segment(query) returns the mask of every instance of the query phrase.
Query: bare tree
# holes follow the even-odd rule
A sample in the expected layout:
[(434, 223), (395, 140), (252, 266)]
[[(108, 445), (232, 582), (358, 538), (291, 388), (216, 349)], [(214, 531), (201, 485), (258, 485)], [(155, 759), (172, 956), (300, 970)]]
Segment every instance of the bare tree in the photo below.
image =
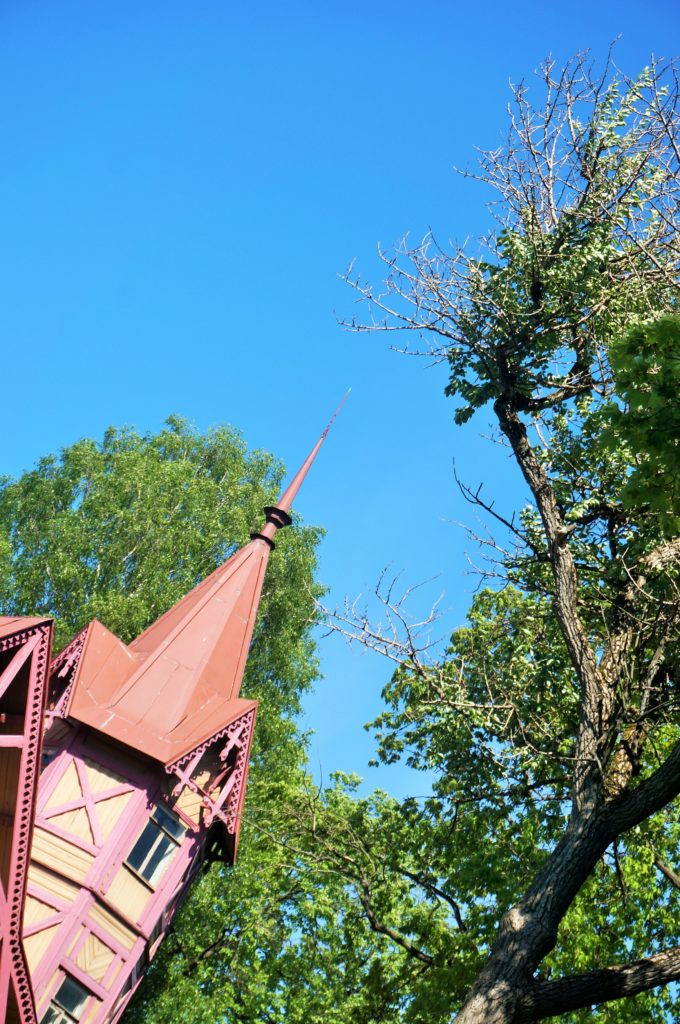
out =
[[(678, 698), (680, 540), (649, 505), (631, 506), (621, 497), (631, 459), (607, 445), (606, 407), (615, 392), (609, 349), (632, 325), (677, 309), (680, 244), (678, 233), (678, 130), (680, 84), (677, 65), (653, 60), (637, 79), (627, 78), (609, 60), (600, 75), (586, 54), (578, 54), (560, 71), (550, 59), (539, 70), (540, 104), (526, 82), (512, 89), (507, 142), (497, 149), (482, 152), (476, 172), (465, 172), (494, 189), (493, 211), (498, 226), (472, 254), (467, 246), (445, 250), (430, 236), (414, 248), (405, 241), (392, 252), (379, 251), (386, 268), (386, 287), (379, 291), (351, 271), (346, 276), (368, 316), (357, 315), (347, 325), (357, 331), (411, 332), (418, 340), (402, 350), (421, 352), (450, 364), (449, 394), (458, 400), (457, 420), (463, 422), (478, 408), (492, 406), (500, 430), (533, 497), (533, 507), (518, 519), (501, 517), (475, 488), (466, 495), (501, 520), (518, 546), (500, 558), (509, 582), (547, 594), (567, 653), (581, 708), (571, 750), (553, 755), (568, 766), (570, 814), (562, 835), (521, 897), (503, 916), (491, 951), (456, 1019), (459, 1024), (506, 1024), (533, 1021), (640, 992), (680, 979), (680, 946), (588, 973), (555, 979), (540, 978), (539, 966), (556, 944), (559, 925), (598, 861), (623, 835), (669, 806), (680, 794), (680, 744)], [(400, 602), (387, 593), (388, 630), (381, 630), (351, 607), (335, 616), (335, 626), (428, 681), (428, 700), (448, 703), (460, 716), (472, 711), (453, 674), (426, 656)], [(492, 681), (484, 712), (520, 742), (551, 746), (539, 713), (529, 720), (511, 692), (499, 692)], [(664, 878), (675, 885), (673, 868), (664, 864)]]

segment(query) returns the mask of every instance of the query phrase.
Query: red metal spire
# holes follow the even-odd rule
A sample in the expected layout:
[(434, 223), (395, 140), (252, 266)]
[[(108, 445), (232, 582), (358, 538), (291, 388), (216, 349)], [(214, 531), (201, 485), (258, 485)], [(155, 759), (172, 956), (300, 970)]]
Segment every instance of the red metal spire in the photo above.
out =
[(266, 568), (276, 530), (290, 523), (289, 509), (338, 412), (340, 406), (277, 505), (266, 508), (267, 524), (245, 545), (126, 647), (99, 623), (91, 623), (76, 672), (67, 714), (169, 765), (255, 705), (238, 697), (256, 617)]
[(291, 524), (291, 518), (289, 514), (293, 502), (332, 425), (349, 395), (351, 389), (348, 389), (338, 407), (329, 421), (316, 444), (280, 498), (276, 506), (266, 506), (265, 511), (267, 518), (266, 524), (259, 533), (253, 534), (253, 538), (261, 538), (271, 543), (277, 530)]

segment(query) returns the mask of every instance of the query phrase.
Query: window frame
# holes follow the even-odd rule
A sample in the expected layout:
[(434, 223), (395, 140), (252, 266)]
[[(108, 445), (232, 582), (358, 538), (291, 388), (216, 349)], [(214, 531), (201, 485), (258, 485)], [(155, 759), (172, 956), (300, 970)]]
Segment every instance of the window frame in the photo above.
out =
[[(157, 804), (153, 809), (147, 821), (124, 861), (125, 867), (130, 871), (151, 890), (155, 891), (170, 865), (175, 853), (181, 846), (187, 830), (180, 820), (161, 804)], [(137, 866), (130, 862), (138, 847), (143, 846), (144, 837), (149, 833), (152, 837), (151, 842), (143, 852)], [(144, 873), (153, 864), (153, 869), (148, 876)], [(160, 851), (160, 858), (154, 866), (154, 860)]]
[[(89, 1001), (93, 994), (88, 988), (65, 970), (61, 979), (47, 1007), (40, 1020), (40, 1024), (76, 1024), (83, 1019), (88, 1007)], [(84, 993), (84, 998), (77, 1009), (78, 1016), (75, 1015), (59, 1001), (59, 994), (66, 983), (72, 985)], [(47, 1018), (51, 1011), (54, 1016)]]

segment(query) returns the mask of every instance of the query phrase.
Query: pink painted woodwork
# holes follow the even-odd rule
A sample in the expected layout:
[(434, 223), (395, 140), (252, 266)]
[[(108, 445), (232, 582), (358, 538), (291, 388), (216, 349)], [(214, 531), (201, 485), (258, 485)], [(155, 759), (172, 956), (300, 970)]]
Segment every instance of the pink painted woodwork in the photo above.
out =
[(21, 921), (26, 885), (26, 878), (35, 804), (35, 793), (39, 767), (44, 702), (46, 691), (46, 673), (51, 651), (52, 629), (50, 621), (36, 618), (0, 618), (0, 1019), (15, 1024), (34, 1024), (36, 1019), (32, 988), (29, 980), (21, 937)]
[[(5, 768), (0, 815), (0, 1009), (11, 1024), (112, 1024), (119, 1020), (195, 874), (209, 855), (234, 864), (258, 702), (239, 696), (266, 569), (277, 530), (290, 524), (290, 507), (330, 427), (330, 423), (276, 506), (266, 508), (266, 523), (249, 542), (127, 646), (99, 621), (91, 621), (52, 662), (47, 675), (51, 623), (36, 619), (0, 619), (0, 733), (0, 766)], [(34, 794), (43, 724), (45, 766)], [(23, 905), (23, 939), (18, 925)]]
[[(40, 1019), (59, 1004), (54, 1001), (65, 978), (72, 979), (88, 994), (80, 1020), (92, 1022), (108, 1021), (127, 1002), (141, 972), (168, 927), (180, 895), (202, 862), (205, 830), (200, 821), (200, 810), (194, 819), (173, 813), (174, 802), (169, 792), (171, 781), (162, 770), (150, 775), (147, 762), (132, 753), (126, 755), (104, 739), (94, 741), (85, 729), (74, 727), (63, 750), (44, 771), (39, 794), (24, 921), (24, 942)], [(157, 807), (166, 808), (178, 823), (181, 840), (173, 844), (158, 876), (149, 881), (126, 864)]]

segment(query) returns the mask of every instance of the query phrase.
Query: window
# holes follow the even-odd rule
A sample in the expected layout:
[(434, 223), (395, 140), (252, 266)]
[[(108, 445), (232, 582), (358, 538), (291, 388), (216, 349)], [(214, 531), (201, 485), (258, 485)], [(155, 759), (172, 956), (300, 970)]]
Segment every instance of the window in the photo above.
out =
[(72, 1024), (72, 1022), (80, 1020), (91, 993), (74, 979), (66, 974), (63, 980), (56, 992), (45, 1014), (42, 1019), (41, 1024)]
[(150, 819), (125, 862), (134, 871), (152, 886), (156, 884), (182, 841), (186, 829), (172, 815), (161, 806), (156, 806)]

